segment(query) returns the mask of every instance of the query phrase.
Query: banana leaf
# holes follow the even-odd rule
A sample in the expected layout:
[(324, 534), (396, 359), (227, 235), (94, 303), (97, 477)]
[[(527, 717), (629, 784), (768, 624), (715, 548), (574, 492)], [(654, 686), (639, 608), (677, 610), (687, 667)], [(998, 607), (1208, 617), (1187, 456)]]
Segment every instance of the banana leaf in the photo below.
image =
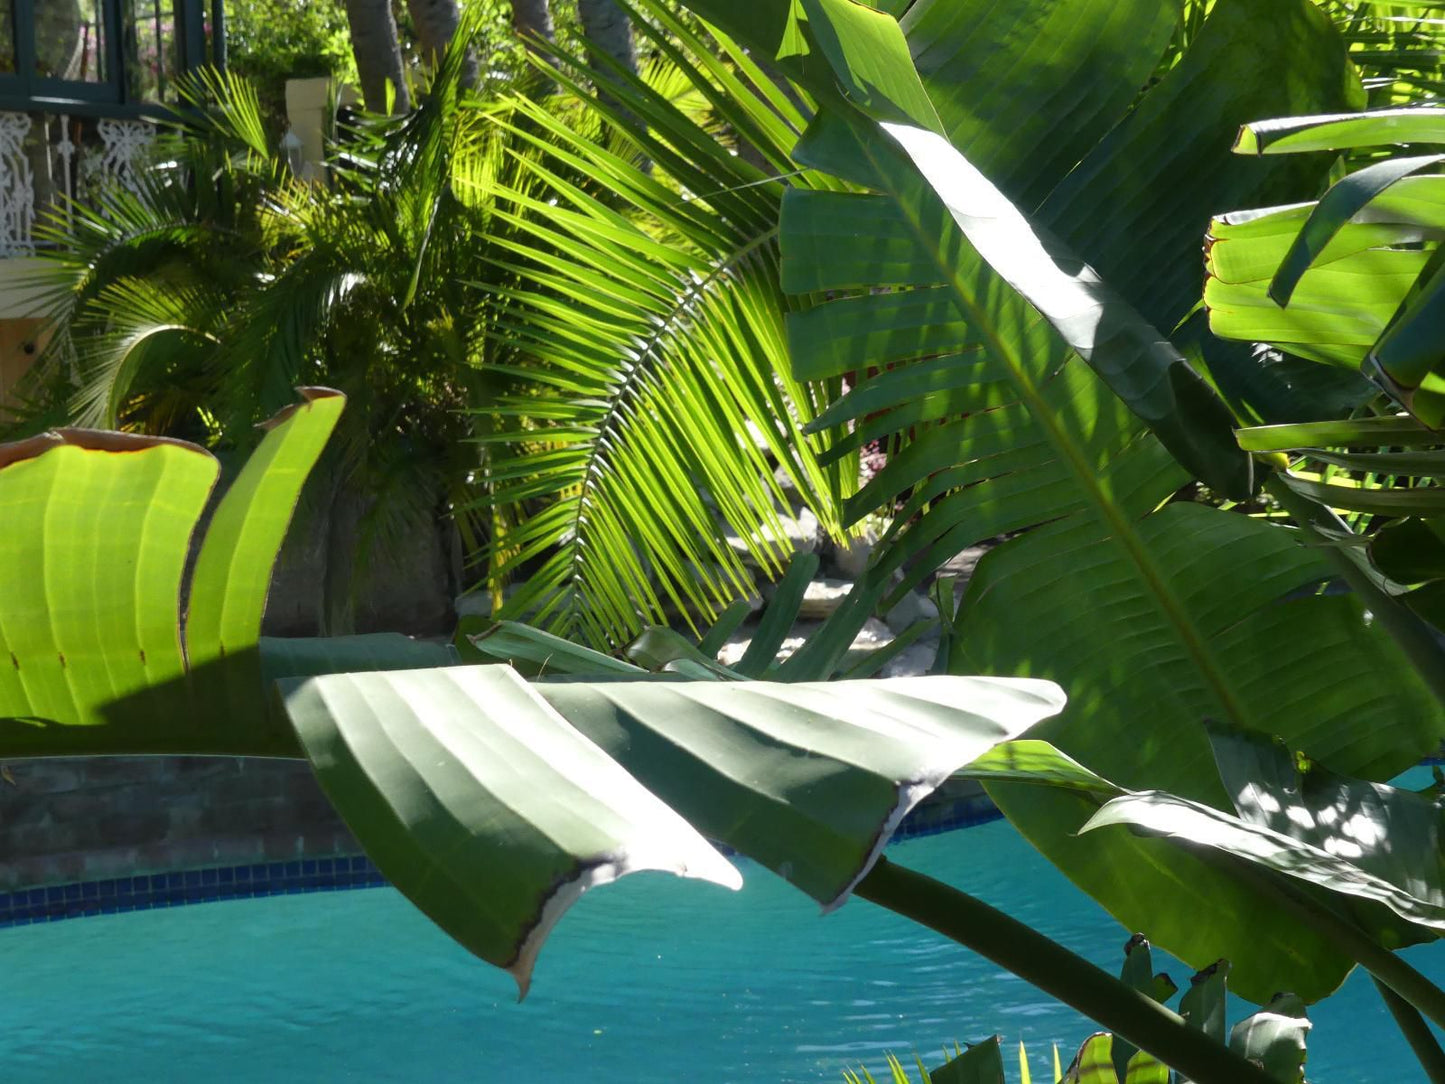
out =
[[(1142, 839), (1175, 841), (1181, 854), (1202, 847), (1229, 857), (1227, 862), (1213, 865), (1220, 878), (1244, 881), (1254, 874), (1240, 874), (1236, 862), (1294, 883), (1296, 897), (1326, 913), (1342, 913), (1383, 948), (1392, 949), (1438, 939), (1445, 930), (1445, 860), (1441, 846), (1442, 806), (1438, 796), (1339, 775), (1258, 734), (1212, 727), (1208, 736), (1221, 780), (1231, 799), (1227, 810), (1158, 790), (1133, 790), (1110, 782), (1039, 738), (1010, 742), (994, 748), (959, 773), (994, 788), (1000, 781), (1034, 785), (1039, 795), (1065, 791), (1093, 811), (1082, 829), (1086, 837), (1120, 825), (1136, 829)], [(1224, 966), (1199, 973), (1180, 1010), (1198, 1026), (1222, 1040)]]
[[(876, 589), (904, 569), (900, 592), (965, 546), (1024, 531), (988, 553), (975, 572), (957, 618), (951, 669), (1049, 676), (1070, 687), (1070, 710), (1039, 733), (1126, 787), (1168, 787), (1203, 803), (1227, 807), (1198, 720), (1211, 716), (1260, 733), (1281, 733), (1345, 773), (1386, 776), (1433, 747), (1441, 731), (1441, 712), (1401, 652), (1350, 598), (1314, 595), (1332, 566), (1271, 525), (1169, 497), (1190, 479), (1170, 451), (1201, 473), (1217, 447), (1219, 408), (1141, 312), (1177, 313), (1177, 290), (1143, 281), (1188, 260), (1188, 249), (1141, 256), (1141, 239), (1177, 191), (1206, 209), (1208, 170), (1147, 158), (1167, 117), (1174, 145), (1230, 139), (1262, 100), (1358, 102), (1339, 39), (1314, 6), (1289, 0), (1257, 4), (1221, 2), (1183, 60), (1104, 143), (1086, 175), (1106, 180), (1140, 155), (1158, 190), (1088, 188), (1046, 203), (1047, 223), (1027, 215), (944, 138), (939, 74), (921, 80), (910, 58), (918, 49), (882, 14), (854, 5), (813, 1), (801, 4), (787, 48), (793, 64), (826, 61), (849, 99), (829, 101), (796, 153), (806, 162), (872, 185), (872, 194), (791, 193), (783, 205), (784, 284), (818, 300), (789, 322), (792, 363), (797, 375), (860, 373), (855, 397), (822, 417), (895, 442), (887, 465), (847, 506), (851, 519), (895, 502), (894, 524), (863, 587)], [(1021, 831), (1124, 923), (1198, 966), (1227, 955), (1243, 992), (1262, 1000), (1286, 984), (1313, 1000), (1335, 988), (1351, 966), (1346, 957), (1186, 851), (1123, 833), (1074, 836), (1095, 808), (1079, 795), (997, 781), (988, 788)], [(1090, 268), (1098, 251), (1100, 267), (1132, 260), (1125, 291)], [(1206, 60), (1239, 52), (1216, 78)], [(1059, 238), (1085, 238), (1074, 257)]]
[[(326, 389), (302, 389), (302, 402), (274, 417), (256, 451), (219, 502), (199, 546), (192, 575), (184, 577), (190, 543), (220, 472), (210, 453), (186, 442), (87, 430), (61, 430), (0, 448), (0, 503), (7, 528), (0, 540), (0, 655), (0, 746), (8, 756), (183, 751), (295, 755), (296, 739), (267, 707), (263, 669), (289, 669), (289, 642), (269, 640), (264, 664), (260, 628), (271, 572), (303, 483), (340, 417), (345, 397)], [(332, 661), (347, 666), (369, 662), (378, 641), (362, 637), (331, 644)]]
[[(1439, 301), (1445, 278), (1437, 243), (1445, 223), (1439, 207), (1441, 155), (1419, 154), (1389, 158), (1364, 166), (1335, 183), (1303, 220), (1287, 252), (1271, 270), (1267, 305), (1259, 303), (1256, 281), (1239, 281), (1229, 273), (1206, 298), (1216, 335), (1271, 343), (1309, 360), (1358, 368), (1425, 423), (1437, 427), (1445, 417), (1445, 353), (1440, 349)], [(1376, 111), (1356, 116), (1327, 115), (1261, 121), (1244, 126), (1235, 149), (1240, 154), (1270, 155), (1404, 143), (1437, 144), (1445, 141), (1441, 110), (1427, 107)], [(1231, 216), (1291, 224), (1299, 208)], [(1359, 243), (1373, 234), (1379, 247), (1363, 249)], [(1380, 223), (1395, 224), (1395, 231), (1378, 229)], [(1414, 193), (1424, 193), (1425, 200), (1410, 200)], [(1229, 217), (1215, 225), (1229, 229)]]
[(738, 873), (703, 838), (718, 841), (776, 871), (830, 910), (844, 903), (907, 812), (953, 772), (1001, 740), (1017, 735), (1063, 705), (1055, 687), (1043, 682), (950, 678), (799, 684), (623, 681), (529, 686), (505, 665), (330, 676), (280, 683), (287, 711), (328, 795), (384, 874), (433, 920), (479, 956), (512, 973), (524, 995), (540, 945), (561, 915), (584, 891), (639, 869), (663, 869), (739, 887)]

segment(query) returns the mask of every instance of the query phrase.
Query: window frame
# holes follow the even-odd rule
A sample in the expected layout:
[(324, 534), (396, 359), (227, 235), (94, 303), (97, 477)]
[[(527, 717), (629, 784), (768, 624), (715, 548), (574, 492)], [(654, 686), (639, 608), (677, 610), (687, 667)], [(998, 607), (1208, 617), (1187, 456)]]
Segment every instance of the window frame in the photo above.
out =
[[(104, 56), (108, 77), (99, 83), (36, 76), (35, 0), (0, 0), (10, 6), (16, 72), (0, 74), (0, 110), (93, 113), (108, 115), (162, 115), (171, 111), (164, 101), (138, 98), (131, 94), (123, 47), (123, 20), (134, 0), (98, 0), (101, 18), (106, 29)], [(205, 0), (169, 0), (177, 48), (178, 74), (188, 72), (208, 62), (205, 28)], [(214, 53), (223, 57), (224, 45), (219, 39), (224, 32), (220, 24), (212, 27)]]

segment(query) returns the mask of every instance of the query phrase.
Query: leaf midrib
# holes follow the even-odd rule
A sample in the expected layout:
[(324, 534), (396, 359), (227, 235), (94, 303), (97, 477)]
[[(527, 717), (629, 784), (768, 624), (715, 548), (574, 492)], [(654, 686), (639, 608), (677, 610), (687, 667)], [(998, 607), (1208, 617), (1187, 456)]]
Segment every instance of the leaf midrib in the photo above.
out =
[[(583, 476), (580, 482), (567, 544), (571, 551), (567, 581), (575, 586), (583, 580), (584, 547), (581, 543), (585, 530), (586, 514), (591, 505), (589, 493), (599, 487), (602, 473), (602, 449), (622, 424), (623, 408), (634, 401), (643, 391), (643, 378), (662, 362), (659, 346), (673, 335), (676, 325), (712, 287), (738, 264), (778, 237), (779, 227), (775, 226), (737, 247), (724, 258), (716, 261), (703, 279), (688, 285), (676, 299), (665, 317), (656, 324), (654, 331), (608, 399), (608, 405), (590, 442)], [(578, 597), (576, 590), (569, 592), (565, 621), (570, 625), (576, 616)]]
[[(953, 294), (962, 315), (974, 325), (987, 348), (1003, 363), (1029, 411), (1082, 489), (1111, 538), (1124, 548), (1132, 567), (1230, 719), (1246, 726), (1248, 717), (1230, 685), (1218, 660), (1190, 621), (1185, 607), (1169, 586), (1128, 515), (1108, 499), (1078, 445), (1060, 425), (1017, 354), (1000, 338), (985, 309), (977, 303), (954, 267), (947, 261), (910, 205), (892, 189), (884, 190), (899, 208), (903, 218)], [(889, 172), (871, 140), (859, 140), (877, 176), (888, 178)]]

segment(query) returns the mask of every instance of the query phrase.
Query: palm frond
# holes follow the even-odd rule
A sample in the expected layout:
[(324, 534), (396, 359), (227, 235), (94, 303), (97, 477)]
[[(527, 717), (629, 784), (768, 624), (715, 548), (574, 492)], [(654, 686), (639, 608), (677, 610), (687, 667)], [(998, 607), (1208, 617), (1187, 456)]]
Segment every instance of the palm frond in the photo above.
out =
[[(218, 329), (213, 323), (220, 299), (204, 282), (188, 286), (159, 285), (148, 279), (123, 278), (107, 283), (79, 321), (75, 362), (78, 388), (69, 405), (75, 425), (117, 429), (129, 419), (128, 400), (147, 363), (160, 367), (149, 381), (175, 391), (192, 380), (216, 346)], [(92, 335), (84, 333), (92, 320), (97, 324)]]
[(264, 114), (256, 88), (252, 83), (232, 72), (206, 67), (185, 74), (177, 80), (177, 91), (182, 101), (190, 108), (178, 114), (180, 131), (207, 139), (219, 140), (262, 161), (274, 160), (274, 155), (266, 131)]
[[(626, 154), (624, 145), (579, 132), (547, 105), (518, 102), (509, 126), (519, 184), (496, 186), (497, 263), (515, 282), (491, 287), (499, 303), (491, 334), (501, 350), (489, 368), (513, 381), (509, 391), (483, 412), (492, 417), (482, 505), (508, 511), (509, 524), (486, 553), (493, 588), (525, 569), (529, 579), (509, 597), (503, 614), (528, 616), (556, 632), (602, 646), (623, 642), (673, 609), (704, 620), (755, 589), (749, 567), (723, 534), (731, 529), (752, 561), (767, 574), (778, 575), (791, 549), (782, 519), (789, 507), (774, 474), (774, 462), (808, 500), (824, 529), (841, 534), (836, 502), (850, 491), (857, 461), (820, 462), (821, 443), (802, 431), (817, 411), (816, 390), (788, 377), (775, 222), (784, 184), (718, 144), (711, 130), (643, 81), (618, 79), (607, 102), (588, 106), (634, 143), (651, 168)], [(694, 33), (671, 59), (702, 98), (724, 106), (723, 119), (742, 120), (768, 161), (784, 162), (797, 129), (717, 61)], [(583, 99), (585, 64), (560, 55), (553, 58), (558, 82)], [(794, 182), (836, 185), (815, 176)]]

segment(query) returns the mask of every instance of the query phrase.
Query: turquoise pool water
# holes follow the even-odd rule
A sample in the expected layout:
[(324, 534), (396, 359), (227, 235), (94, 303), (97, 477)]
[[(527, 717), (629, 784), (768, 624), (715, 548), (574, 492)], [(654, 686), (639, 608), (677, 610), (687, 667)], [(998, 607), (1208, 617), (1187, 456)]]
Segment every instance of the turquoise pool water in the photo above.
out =
[[(658, 875), (638, 875), (590, 894), (567, 916), (543, 952), (530, 998), (518, 1006), (510, 979), (471, 958), (387, 888), (200, 905), (0, 930), (0, 1076), (6, 1081), (476, 1081), (530, 1084), (573, 1078), (599, 1084), (697, 1081), (838, 1082), (849, 1065), (880, 1066), (885, 1051), (935, 1053), (944, 1043), (994, 1034), (1036, 1045), (1040, 1070), (1050, 1041), (1072, 1048), (1092, 1029), (1082, 1018), (966, 952), (858, 899), (824, 919), (803, 896), (757, 867), (745, 867), (747, 885), (741, 894)], [(1126, 933), (1001, 823), (898, 844), (890, 854), (1009, 910), (1102, 965), (1116, 968)], [(1310, 1079), (1317, 1084), (1400, 1084), (1420, 1077), (1368, 983), (1355, 976), (1340, 995), (1315, 1010)], [(1432, 945), (1409, 956), (1438, 981), (1445, 980), (1445, 951)]]

